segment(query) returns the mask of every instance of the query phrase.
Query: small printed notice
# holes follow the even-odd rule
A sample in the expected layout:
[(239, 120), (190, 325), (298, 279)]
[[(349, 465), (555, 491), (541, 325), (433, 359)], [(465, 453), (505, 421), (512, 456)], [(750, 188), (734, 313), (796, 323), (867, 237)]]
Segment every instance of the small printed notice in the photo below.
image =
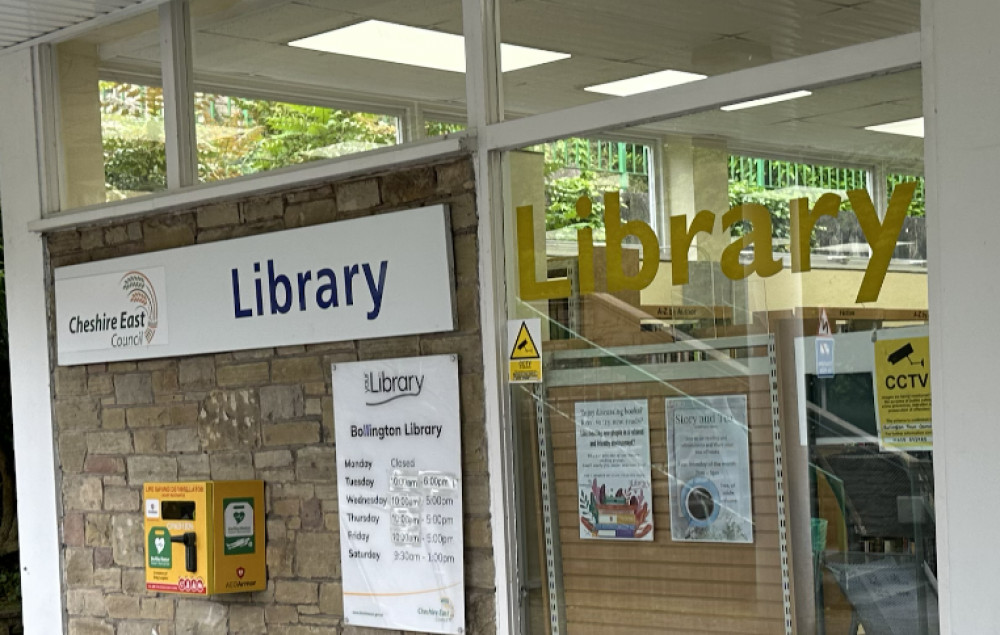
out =
[(464, 575), (460, 423), (457, 359), (452, 355), (335, 364), (332, 368), (336, 441), (344, 617), (345, 624), (422, 632), (457, 634), (464, 632)]
[(580, 536), (584, 539), (653, 540), (652, 492), (648, 414), (648, 403), (644, 400), (621, 400), (617, 401), (576, 402), (575, 418), (580, 526)]
[(923, 336), (909, 338), (876, 340), (874, 344), (875, 371), (873, 379), (880, 445), (883, 449), (932, 450), (929, 337)]
[(745, 543), (753, 543), (747, 399), (745, 395), (666, 398), (666, 409), (668, 458), (671, 481), (671, 536), (674, 541), (691, 541)]
[(509, 383), (538, 383), (542, 382), (541, 327), (539, 318), (508, 320), (507, 330), (509, 347)]

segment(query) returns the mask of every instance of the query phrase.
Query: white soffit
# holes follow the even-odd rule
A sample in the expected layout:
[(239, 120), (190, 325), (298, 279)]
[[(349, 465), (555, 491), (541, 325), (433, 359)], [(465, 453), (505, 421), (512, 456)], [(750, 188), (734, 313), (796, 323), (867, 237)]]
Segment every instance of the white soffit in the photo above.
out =
[(144, 5), (151, 7), (160, 4), (160, 0), (0, 0), (0, 51), (24, 43), (51, 35), (64, 29), (108, 16), (118, 11)]

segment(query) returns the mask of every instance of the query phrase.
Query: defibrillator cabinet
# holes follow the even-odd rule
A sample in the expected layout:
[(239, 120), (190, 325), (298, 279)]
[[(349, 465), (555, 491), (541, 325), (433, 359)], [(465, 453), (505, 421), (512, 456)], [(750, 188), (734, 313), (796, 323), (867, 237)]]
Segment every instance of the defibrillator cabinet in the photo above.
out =
[(266, 589), (263, 481), (146, 482), (143, 489), (146, 588), (152, 591), (200, 595), (256, 591)]

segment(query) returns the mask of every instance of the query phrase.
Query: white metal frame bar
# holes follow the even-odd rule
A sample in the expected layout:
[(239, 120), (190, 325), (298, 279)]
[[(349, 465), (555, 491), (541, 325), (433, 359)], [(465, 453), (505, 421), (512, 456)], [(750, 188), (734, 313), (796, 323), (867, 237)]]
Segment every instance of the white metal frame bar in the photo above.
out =
[(167, 186), (169, 190), (196, 185), (198, 166), (194, 112), (194, 101), (190, 9), (188, 0), (173, 0), (159, 6), (160, 49), (163, 85), (165, 139), (171, 142), (165, 143)]
[[(502, 327), (506, 318), (502, 183), (499, 153), (489, 151), (477, 136), (475, 150), (476, 197), (477, 201), (480, 293), (480, 324), (482, 336), (484, 376), (484, 400), (488, 461), (492, 540), (496, 591), (496, 633), (522, 633), (520, 605), (520, 572), (516, 506), (512, 484), (516, 481), (513, 454), (514, 443), (510, 423), (509, 391), (504, 388), (505, 371), (502, 354), (506, 329)], [(468, 126), (472, 131), (481, 131), (500, 120), (502, 98), (499, 65), (499, 9), (497, 0), (463, 0), (462, 5), (466, 55), (466, 89)]]
[(40, 120), (41, 113), (52, 112), (54, 98), (44, 80), (49, 75), (39, 67), (51, 60), (34, 48), (5, 56), (0, 67), (0, 110), (6, 114), (8, 124), (0, 127), (0, 200), (3, 208), (4, 260), (7, 306), (17, 310), (8, 310), (9, 348), (18, 512), (23, 620), (26, 633), (63, 633), (63, 598), (60, 571), (60, 485), (53, 427), (47, 299), (46, 258), (42, 237), (25, 231), (28, 222), (42, 214), (46, 189), (45, 163), (40, 155), (46, 128)]

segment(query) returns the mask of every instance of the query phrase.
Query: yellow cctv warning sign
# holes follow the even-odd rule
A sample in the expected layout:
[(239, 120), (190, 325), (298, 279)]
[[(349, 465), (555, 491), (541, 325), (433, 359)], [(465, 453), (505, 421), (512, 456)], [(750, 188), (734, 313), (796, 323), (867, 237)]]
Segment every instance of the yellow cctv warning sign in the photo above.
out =
[(874, 384), (880, 444), (886, 449), (930, 450), (932, 442), (929, 337), (923, 337), (877, 340), (874, 344), (875, 365)]
[(540, 319), (533, 319), (508, 320), (508, 342), (510, 342), (509, 367), (509, 379), (511, 383), (536, 383), (542, 381), (541, 338)]

